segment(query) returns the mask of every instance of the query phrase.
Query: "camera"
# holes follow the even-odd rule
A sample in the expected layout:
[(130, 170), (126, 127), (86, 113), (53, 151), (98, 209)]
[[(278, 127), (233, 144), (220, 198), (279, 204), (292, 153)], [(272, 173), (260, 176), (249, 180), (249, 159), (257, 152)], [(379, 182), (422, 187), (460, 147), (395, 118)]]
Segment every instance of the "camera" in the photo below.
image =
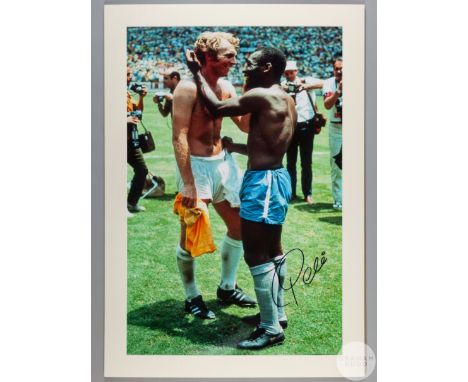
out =
[(287, 82), (286, 85), (287, 90), (286, 91), (293, 99), (296, 104), (296, 95), (298, 92), (301, 85), (290, 82)]
[(165, 99), (165, 94), (167, 93), (159, 91), (155, 93), (155, 97), (158, 99), (158, 103), (162, 103)]
[(287, 93), (292, 96), (298, 93), (300, 86), (301, 85), (290, 82), (287, 82), (286, 84), (287, 88)]
[(142, 120), (142, 111), (140, 110), (134, 110), (136, 111), (127, 112), (127, 117), (131, 117), (130, 116), (138, 118), (140, 120)]
[(130, 90), (140, 95), (142, 95), (144, 92), (144, 86), (140, 84), (134, 83), (136, 84), (131, 85)]

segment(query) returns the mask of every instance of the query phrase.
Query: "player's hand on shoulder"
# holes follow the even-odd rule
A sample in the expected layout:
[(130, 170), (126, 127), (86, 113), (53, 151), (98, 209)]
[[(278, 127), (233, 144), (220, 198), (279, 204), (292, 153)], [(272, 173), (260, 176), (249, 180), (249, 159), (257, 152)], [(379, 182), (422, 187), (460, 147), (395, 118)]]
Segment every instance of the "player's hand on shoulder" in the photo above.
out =
[(196, 56), (194, 51), (187, 49), (186, 52), (186, 59), (187, 65), (190, 71), (195, 75), (200, 71), (201, 67), (201, 65)]

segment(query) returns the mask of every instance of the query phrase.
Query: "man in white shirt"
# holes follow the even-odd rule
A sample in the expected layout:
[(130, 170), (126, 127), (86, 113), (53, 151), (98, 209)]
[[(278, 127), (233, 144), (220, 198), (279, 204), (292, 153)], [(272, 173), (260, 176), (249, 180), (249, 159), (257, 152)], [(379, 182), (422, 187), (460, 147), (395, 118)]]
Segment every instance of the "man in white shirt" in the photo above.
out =
[(296, 61), (288, 61), (284, 73), (286, 80), (282, 85), (285, 91), (289, 93), (295, 101), (298, 117), (296, 129), (287, 153), (287, 169), (291, 178), (293, 200), (297, 198), (296, 192), (297, 174), (296, 167), (298, 150), (300, 150), (301, 164), (301, 181), (304, 200), (309, 204), (313, 204), (312, 191), (312, 181), (313, 177), (312, 168), (312, 157), (314, 138), (315, 133), (312, 124), (312, 119), (315, 115), (311, 102), (315, 102), (315, 94), (312, 90), (322, 88), (323, 84), (322, 80), (312, 77), (299, 78), (297, 75), (298, 71)]
[(323, 85), (324, 103), (325, 108), (329, 111), (329, 138), (332, 192), (334, 201), (333, 208), (342, 210), (342, 170), (337, 164), (335, 158), (341, 151), (342, 147), (342, 110), (343, 102), (342, 95), (343, 87), (342, 83), (343, 63), (342, 58), (336, 58), (333, 65), (334, 71), (334, 76), (326, 80)]

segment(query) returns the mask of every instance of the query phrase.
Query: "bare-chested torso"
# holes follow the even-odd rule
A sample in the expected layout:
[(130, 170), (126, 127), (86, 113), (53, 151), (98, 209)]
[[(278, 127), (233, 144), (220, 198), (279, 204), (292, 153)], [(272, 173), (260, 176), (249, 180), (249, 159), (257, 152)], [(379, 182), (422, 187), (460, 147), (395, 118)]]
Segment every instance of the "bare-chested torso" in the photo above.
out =
[(252, 113), (250, 120), (250, 131), (247, 143), (247, 149), (249, 161), (248, 166), (250, 170), (257, 170), (278, 168), (282, 166), (282, 161), (291, 141), (296, 123), (297, 119), (297, 115), (294, 100), (277, 86), (269, 87), (262, 90), (271, 107)]
[[(192, 81), (186, 81), (193, 84), (193, 94), (196, 98), (192, 111), (188, 139), (189, 147), (191, 155), (207, 157), (219, 154), (222, 150), (221, 137), (220, 133), (222, 124), (222, 118), (213, 118), (204, 105), (201, 99), (196, 94), (196, 84)], [(219, 79), (215, 92), (219, 100), (224, 100), (231, 97), (227, 81)]]

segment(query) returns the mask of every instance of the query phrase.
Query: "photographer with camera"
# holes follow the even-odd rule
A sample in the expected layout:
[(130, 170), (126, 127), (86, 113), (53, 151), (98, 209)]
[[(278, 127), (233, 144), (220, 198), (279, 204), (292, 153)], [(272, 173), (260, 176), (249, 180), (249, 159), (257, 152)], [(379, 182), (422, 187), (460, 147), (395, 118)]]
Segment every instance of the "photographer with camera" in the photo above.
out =
[(326, 80), (323, 87), (324, 99), (324, 106), (329, 112), (329, 120), (330, 118), (329, 131), (330, 163), (331, 167), (332, 193), (334, 201), (333, 208), (342, 210), (342, 176), (341, 163), (342, 141), (342, 111), (343, 101), (342, 97), (343, 87), (342, 83), (343, 63), (342, 58), (335, 58), (333, 66), (334, 76)]
[[(134, 83), (129, 89), (138, 94), (139, 99), (137, 104), (128, 90), (127, 93), (127, 163), (133, 168), (134, 173), (127, 199), (127, 217), (131, 217), (133, 212), (140, 212), (145, 210), (145, 208), (137, 204), (141, 196), (148, 170), (140, 147), (139, 136), (137, 126), (140, 122), (142, 118), (142, 113), (144, 105), (143, 100), (147, 93), (146, 87)], [(129, 86), (133, 76), (132, 70), (127, 66), (127, 86)]]
[(166, 71), (163, 75), (163, 80), (164, 88), (169, 88), (170, 92), (166, 94), (158, 94), (157, 92), (153, 99), (153, 100), (157, 105), (160, 112), (163, 117), (167, 117), (170, 114), (172, 114), (172, 108), (173, 94), (176, 87), (181, 79), (179, 72), (175, 71)]
[(320, 132), (320, 128), (324, 126), (325, 121), (321, 115), (316, 113), (315, 103), (315, 93), (310, 91), (316, 89), (321, 89), (323, 84), (321, 79), (310, 77), (301, 78), (297, 77), (298, 69), (295, 61), (288, 61), (284, 73), (284, 75), (287, 81), (282, 83), (283, 89), (294, 99), (298, 116), (297, 125), (290, 145), (287, 152), (287, 169), (291, 178), (293, 200), (297, 198), (296, 191), (297, 175), (296, 166), (298, 151), (300, 149), (301, 165), (301, 180), (304, 199), (308, 204), (313, 204), (312, 191), (312, 155), (314, 140), (314, 136)]

